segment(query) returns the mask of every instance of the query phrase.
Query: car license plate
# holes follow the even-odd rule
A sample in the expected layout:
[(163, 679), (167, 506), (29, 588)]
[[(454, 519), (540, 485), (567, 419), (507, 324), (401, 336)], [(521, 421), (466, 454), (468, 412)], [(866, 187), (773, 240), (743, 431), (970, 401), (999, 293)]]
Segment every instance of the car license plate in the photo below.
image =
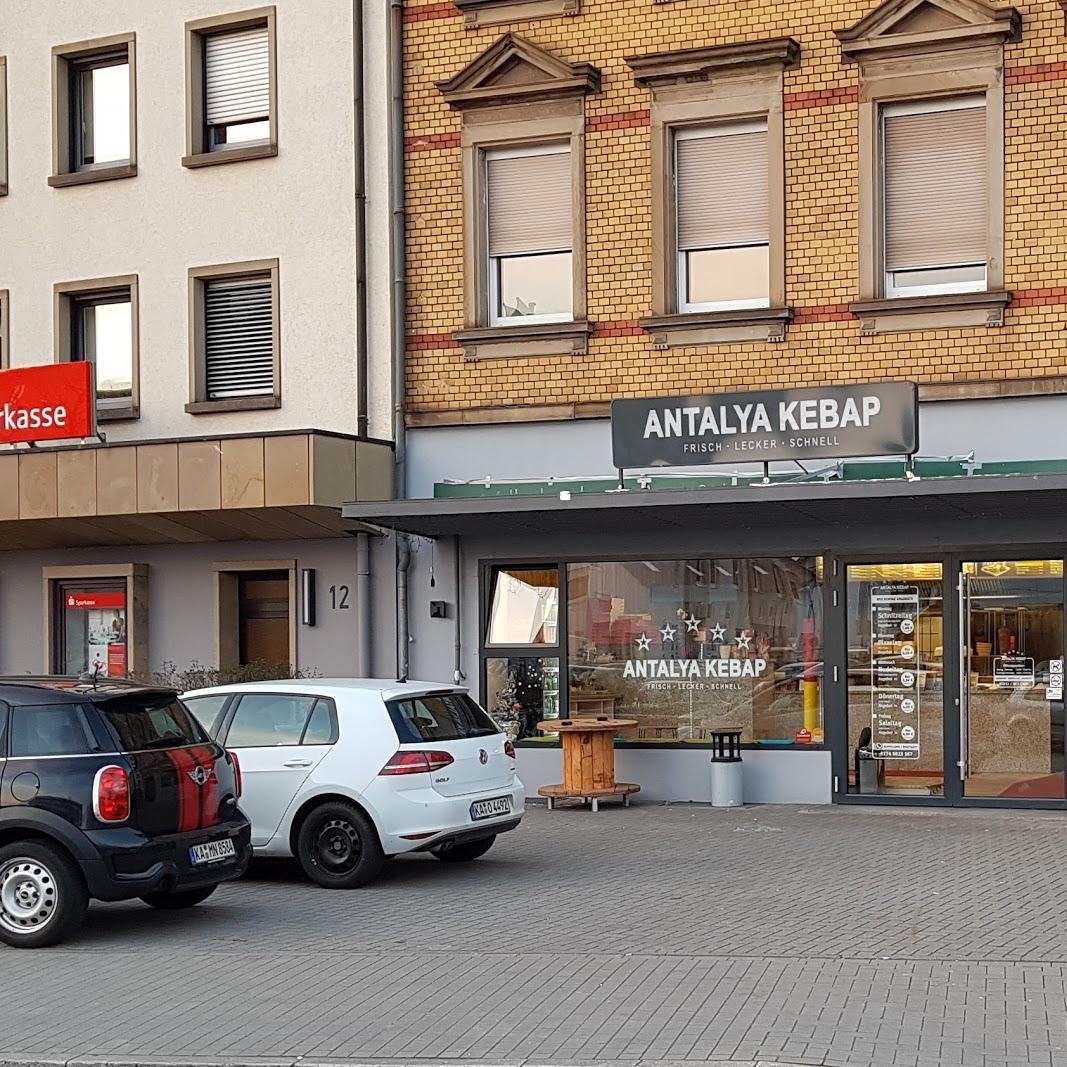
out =
[(235, 848), (232, 840), (228, 838), (222, 840), (210, 842), (191, 847), (189, 851), (192, 865), (199, 865), (221, 861), (235, 857)]
[(502, 815), (511, 814), (511, 797), (499, 797), (472, 803), (470, 811), (472, 821), (476, 821)]

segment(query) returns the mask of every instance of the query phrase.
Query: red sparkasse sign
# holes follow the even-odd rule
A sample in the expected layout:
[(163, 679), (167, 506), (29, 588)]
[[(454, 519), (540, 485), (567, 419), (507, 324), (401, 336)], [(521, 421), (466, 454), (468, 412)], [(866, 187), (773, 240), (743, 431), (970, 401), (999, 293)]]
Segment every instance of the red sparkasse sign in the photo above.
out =
[(95, 393), (92, 364), (86, 360), (0, 370), (0, 443), (19, 443), (82, 438), (95, 436)]
[(70, 592), (65, 594), (65, 604), (68, 609), (110, 609), (122, 608), (126, 607), (126, 595), (122, 592), (102, 591), (98, 592)]

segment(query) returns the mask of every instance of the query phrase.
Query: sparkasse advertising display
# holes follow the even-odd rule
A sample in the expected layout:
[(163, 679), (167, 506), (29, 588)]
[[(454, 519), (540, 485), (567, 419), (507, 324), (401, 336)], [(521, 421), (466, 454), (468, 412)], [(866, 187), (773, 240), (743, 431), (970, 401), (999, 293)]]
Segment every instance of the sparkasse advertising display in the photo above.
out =
[(612, 403), (612, 431), (614, 466), (625, 469), (646, 466), (686, 466), (723, 463), (913, 455), (918, 449), (917, 390), (914, 383), (898, 382), (844, 386), (732, 393), (682, 397), (621, 399)]
[(86, 360), (0, 370), (0, 443), (8, 444), (86, 438), (96, 435), (93, 365)]

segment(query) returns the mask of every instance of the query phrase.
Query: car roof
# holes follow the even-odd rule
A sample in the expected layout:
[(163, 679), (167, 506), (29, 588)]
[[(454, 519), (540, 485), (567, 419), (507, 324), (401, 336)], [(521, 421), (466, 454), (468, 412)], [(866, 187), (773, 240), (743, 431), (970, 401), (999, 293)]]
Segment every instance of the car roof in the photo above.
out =
[(78, 677), (58, 676), (0, 676), (0, 699), (19, 706), (40, 705), (51, 705), (59, 703), (83, 703), (86, 699), (96, 702), (106, 701), (122, 695), (163, 695), (172, 697), (176, 695), (176, 690), (170, 688), (149, 686), (124, 678), (99, 678), (95, 682)]
[(307, 678), (238, 683), (188, 691), (182, 696), (191, 697), (215, 693), (252, 693), (256, 692), (289, 693), (334, 697), (357, 692), (370, 694), (376, 693), (386, 700), (444, 692), (466, 692), (468, 688), (450, 683), (419, 681), (402, 682), (394, 679), (356, 678)]

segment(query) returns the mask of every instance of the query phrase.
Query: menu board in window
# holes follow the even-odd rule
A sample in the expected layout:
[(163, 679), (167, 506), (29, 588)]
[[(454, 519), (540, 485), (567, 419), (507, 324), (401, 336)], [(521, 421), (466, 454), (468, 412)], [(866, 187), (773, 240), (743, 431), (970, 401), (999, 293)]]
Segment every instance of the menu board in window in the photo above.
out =
[(888, 759), (918, 759), (920, 754), (919, 668), (916, 629), (919, 610), (919, 591), (917, 585), (887, 584), (871, 587), (871, 659), (872, 691), (871, 750), (874, 757)]

